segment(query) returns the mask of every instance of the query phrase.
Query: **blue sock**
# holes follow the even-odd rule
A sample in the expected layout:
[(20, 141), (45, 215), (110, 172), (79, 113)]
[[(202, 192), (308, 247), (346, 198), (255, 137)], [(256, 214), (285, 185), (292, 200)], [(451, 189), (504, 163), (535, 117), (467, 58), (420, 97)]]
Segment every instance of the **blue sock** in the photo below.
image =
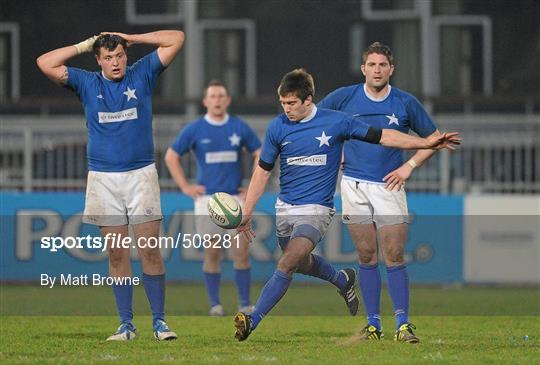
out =
[(252, 328), (255, 329), (264, 316), (276, 305), (286, 292), (292, 280), (293, 279), (284, 273), (278, 270), (276, 270), (263, 289), (255, 306), (254, 311), (252, 314)]
[(388, 287), (390, 295), (392, 299), (396, 320), (396, 328), (398, 328), (402, 325), (408, 322), (409, 292), (409, 287), (407, 271), (405, 265), (399, 265), (401, 266), (387, 267)]
[(365, 307), (367, 316), (368, 324), (374, 326), (380, 330), (381, 328), (380, 305), (381, 289), (382, 285), (380, 272), (378, 268), (378, 264), (371, 265), (359, 264), (359, 279), (360, 289)]
[(120, 319), (120, 323), (128, 322), (132, 322), (133, 318), (132, 302), (133, 294), (133, 286), (130, 284), (125, 284), (121, 285), (113, 284), (112, 287), (115, 298), (117, 309)]
[(219, 295), (220, 283), (221, 273), (208, 273), (204, 272), (204, 276), (206, 288), (209, 300), (210, 307), (220, 304), (220, 299)]
[(150, 304), (151, 309), (153, 317), (153, 325), (155, 325), (156, 321), (160, 320), (164, 321), (164, 313), (165, 291), (165, 274), (157, 275), (151, 275), (143, 273), (143, 283), (147, 298)]
[(321, 256), (311, 254), (313, 264), (309, 271), (304, 274), (311, 276), (319, 278), (329, 282), (333, 284), (341, 290), (345, 288), (347, 284), (347, 279), (344, 273), (336, 270), (326, 259)]
[(235, 269), (235, 281), (239, 297), (240, 307), (250, 306), (250, 287), (251, 281), (250, 268), (245, 269)]

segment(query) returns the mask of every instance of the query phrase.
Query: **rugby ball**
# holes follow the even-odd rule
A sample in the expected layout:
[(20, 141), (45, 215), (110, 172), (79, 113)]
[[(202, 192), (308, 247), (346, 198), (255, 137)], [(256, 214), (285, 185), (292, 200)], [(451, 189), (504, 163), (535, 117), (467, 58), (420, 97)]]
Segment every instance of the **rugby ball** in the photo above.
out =
[(222, 192), (218, 192), (213, 194), (208, 201), (207, 206), (208, 212), (211, 219), (214, 223), (220, 227), (227, 229), (232, 229), (238, 227), (242, 220), (242, 211), (239, 203), (232, 195)]

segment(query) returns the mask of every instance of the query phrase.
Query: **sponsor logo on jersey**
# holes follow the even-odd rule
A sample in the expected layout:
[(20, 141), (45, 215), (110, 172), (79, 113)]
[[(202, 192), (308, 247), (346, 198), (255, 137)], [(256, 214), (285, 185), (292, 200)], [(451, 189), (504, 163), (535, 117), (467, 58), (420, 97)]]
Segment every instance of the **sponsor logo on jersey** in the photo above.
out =
[(205, 138), (201, 140), (200, 143), (203, 144), (207, 144), (211, 143), (211, 139), (207, 138)]
[(220, 163), (226, 163), (237, 162), (238, 158), (238, 152), (236, 151), (218, 151), (216, 152), (207, 152), (205, 155), (205, 161), (207, 164)]
[(137, 108), (130, 108), (121, 111), (115, 112), (98, 112), (98, 117), (99, 123), (111, 123), (120, 122), (138, 119)]
[(327, 157), (326, 153), (321, 155), (303, 156), (293, 157), (287, 158), (287, 163), (288, 165), (311, 166), (325, 166), (327, 163)]

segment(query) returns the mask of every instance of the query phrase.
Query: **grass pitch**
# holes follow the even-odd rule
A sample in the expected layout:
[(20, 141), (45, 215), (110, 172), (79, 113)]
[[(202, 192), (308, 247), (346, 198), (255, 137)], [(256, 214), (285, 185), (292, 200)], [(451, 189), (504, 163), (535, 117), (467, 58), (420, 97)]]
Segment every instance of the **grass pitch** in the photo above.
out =
[[(412, 288), (411, 318), (422, 341), (418, 346), (393, 342), (394, 319), (390, 316), (383, 317), (385, 339), (377, 342), (359, 342), (354, 336), (364, 324), (364, 318), (343, 315), (347, 310), (342, 300), (330, 286), (293, 285), (284, 298), (247, 341), (239, 343), (233, 338), (234, 288), (228, 284), (223, 289), (223, 302), (229, 314), (222, 318), (208, 318), (204, 287), (197, 285), (178, 285), (170, 284), (167, 293), (168, 323), (179, 335), (179, 340), (172, 342), (157, 342), (152, 338), (151, 319), (142, 288), (137, 288), (135, 294), (135, 321), (140, 335), (133, 341), (125, 343), (109, 343), (104, 341), (117, 327), (111, 288), (67, 288), (49, 289), (31, 286), (2, 286), (1, 297), (0, 363), (70, 363), (112, 363), (139, 364), (143, 363), (218, 364), (480, 364), (537, 364), (540, 351), (540, 295), (537, 289), (470, 288)], [(392, 313), (388, 295), (383, 293), (383, 315)], [(260, 285), (253, 289), (254, 296), (260, 292)]]

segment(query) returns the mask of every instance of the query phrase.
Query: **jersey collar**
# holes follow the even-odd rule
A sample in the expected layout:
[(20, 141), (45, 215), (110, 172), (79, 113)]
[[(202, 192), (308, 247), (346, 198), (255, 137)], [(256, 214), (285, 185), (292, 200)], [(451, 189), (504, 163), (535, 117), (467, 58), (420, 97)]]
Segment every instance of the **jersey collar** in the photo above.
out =
[(363, 87), (364, 92), (366, 96), (366, 97), (372, 101), (377, 102), (381, 102), (385, 100), (389, 95), (391, 91), (391, 87), (392, 88), (390, 84), (388, 85), (388, 89), (387, 94), (380, 98), (375, 98), (371, 96), (368, 92), (366, 88), (366, 84), (364, 82)]
[(112, 80), (106, 77), (103, 71), (101, 71), (102, 77), (106, 80), (110, 82), (115, 82), (115, 80)]
[(229, 114), (227, 113), (226, 112), (225, 117), (222, 121), (212, 120), (208, 113), (204, 115), (204, 119), (210, 124), (216, 126), (222, 126), (226, 124), (229, 120)]
[(314, 105), (312, 112), (307, 116), (303, 119), (298, 122), (300, 123), (304, 123), (308, 122), (314, 118), (317, 112), (317, 107), (318, 106)]

